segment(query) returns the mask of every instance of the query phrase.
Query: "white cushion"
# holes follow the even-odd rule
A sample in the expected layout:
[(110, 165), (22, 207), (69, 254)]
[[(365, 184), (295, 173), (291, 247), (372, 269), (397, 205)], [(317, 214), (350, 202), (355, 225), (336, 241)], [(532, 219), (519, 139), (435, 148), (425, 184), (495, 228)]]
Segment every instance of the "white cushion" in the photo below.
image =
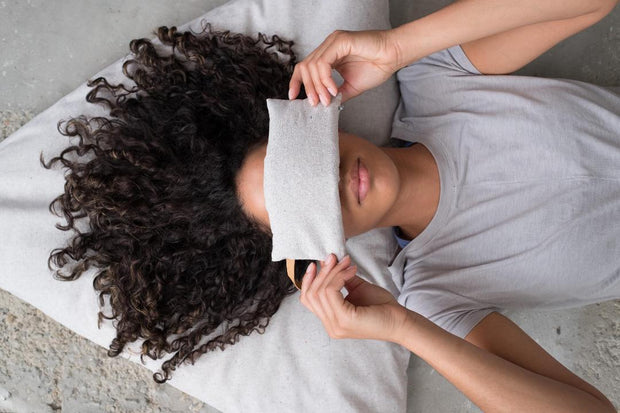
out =
[[(193, 366), (185, 365), (175, 371), (169, 383), (222, 411), (264, 412), (269, 411), (405, 411), (409, 352), (399, 346), (377, 341), (331, 340), (318, 320), (301, 305), (296, 294), (284, 301), (263, 335), (251, 334), (225, 350), (204, 354)], [(0, 277), (0, 287), (38, 308), (51, 317), (81, 335), (107, 348), (115, 334), (111, 322), (104, 322), (101, 329), (97, 328), (97, 296), (92, 286), (92, 271), (73, 282), (57, 282), (46, 265), (50, 250), (64, 245), (70, 235), (54, 228), (60, 220), (48, 211), (49, 203), (63, 191), (64, 179), (62, 169), (46, 170), (38, 163), (41, 151), (47, 160), (68, 145), (68, 140), (56, 131), (57, 121), (84, 114), (91, 116), (104, 114), (102, 108), (86, 103), (85, 98), (88, 88), (84, 84), (35, 118), (0, 144), (0, 232), (8, 243), (0, 245), (0, 261), (4, 265)], [(278, 35), (296, 41), (294, 48), (300, 60), (335, 29), (351, 29), (388, 28), (388, 0), (327, 0), (301, 1), (236, 0), (228, 3), (181, 27), (201, 31), (201, 22), (208, 21), (216, 28), (255, 35), (258, 31)], [(398, 99), (396, 83), (393, 79), (386, 84), (347, 103), (339, 121), (342, 129), (370, 139), (379, 144), (386, 142), (390, 132), (392, 115)], [(396, 293), (387, 265), (396, 246), (389, 229), (373, 231), (348, 240), (347, 247), (361, 274)], [(122, 80), (121, 59), (96, 75), (108, 77), (114, 82)], [(147, 367), (155, 372), (162, 362), (147, 360)], [(127, 351), (122, 355), (139, 363), (137, 355)]]

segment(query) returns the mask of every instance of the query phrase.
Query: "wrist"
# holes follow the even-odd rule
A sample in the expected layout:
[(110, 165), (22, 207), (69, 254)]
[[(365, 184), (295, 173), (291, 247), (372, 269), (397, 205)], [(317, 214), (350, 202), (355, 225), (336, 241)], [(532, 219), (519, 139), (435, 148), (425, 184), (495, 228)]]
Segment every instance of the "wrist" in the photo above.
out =
[(407, 347), (412, 335), (415, 334), (415, 330), (419, 324), (420, 315), (410, 310), (400, 304), (396, 310), (397, 314), (395, 320), (399, 320), (395, 325), (389, 341), (393, 342), (402, 346)]
[(389, 33), (391, 43), (393, 44), (398, 56), (396, 70), (400, 69), (441, 49), (441, 46), (437, 44), (439, 39), (425, 35), (426, 27), (425, 29), (426, 21), (416, 20), (390, 30)]
[(387, 43), (395, 50), (396, 58), (394, 70), (395, 72), (417, 60), (413, 57), (411, 52), (413, 48), (411, 44), (412, 39), (407, 37), (406, 30), (404, 30), (402, 26), (386, 31), (386, 35)]
[(401, 33), (397, 31), (397, 28), (388, 30), (384, 31), (385, 37), (386, 48), (394, 50), (395, 56), (395, 60), (393, 63), (394, 67), (393, 68), (394, 73), (408, 64), (405, 61), (403, 46), (404, 46), (401, 36)]

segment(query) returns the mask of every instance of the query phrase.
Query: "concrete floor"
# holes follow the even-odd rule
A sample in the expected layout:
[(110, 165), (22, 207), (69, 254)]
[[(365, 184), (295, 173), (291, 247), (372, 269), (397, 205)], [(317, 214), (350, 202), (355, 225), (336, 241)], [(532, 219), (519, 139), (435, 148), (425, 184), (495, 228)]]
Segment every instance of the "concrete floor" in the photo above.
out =
[[(129, 39), (140, 37), (151, 37), (152, 30), (161, 24), (174, 25), (188, 21), (226, 0), (186, 0), (181, 4), (164, 0), (109, 0), (105, 2), (90, 0), (0, 0), (0, 140), (34, 114), (38, 113), (72, 90), (96, 72), (126, 53)], [(52, 411), (81, 412), (118, 411), (179, 412), (184, 411), (211, 412), (215, 410), (167, 385), (159, 386), (151, 381), (151, 372), (125, 360), (108, 358), (103, 349), (76, 335), (49, 319), (37, 310), (0, 290), (0, 412), (41, 412)], [(620, 301), (563, 311), (510, 313), (510, 317), (560, 361), (604, 392), (616, 405), (620, 407)], [(597, 25), (562, 43), (518, 73), (569, 78), (600, 84), (620, 86), (620, 6), (611, 15)], [(413, 358), (410, 367), (409, 412), (478, 411), (460, 393), (419, 359)], [(448, 2), (391, 0), (393, 25), (397, 25), (440, 7)]]

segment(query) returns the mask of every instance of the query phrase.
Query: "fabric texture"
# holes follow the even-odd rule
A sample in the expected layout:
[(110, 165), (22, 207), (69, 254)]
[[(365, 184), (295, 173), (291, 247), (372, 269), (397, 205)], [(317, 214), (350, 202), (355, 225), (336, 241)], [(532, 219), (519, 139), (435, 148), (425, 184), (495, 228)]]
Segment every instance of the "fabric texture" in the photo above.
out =
[(264, 190), (265, 204), (269, 217), (273, 241), (272, 260), (293, 259), (323, 260), (332, 252), (341, 260), (346, 254), (344, 233), (338, 186), (339, 178), (339, 146), (338, 121), (341, 95), (337, 95), (328, 106), (311, 106), (308, 100), (293, 100), (267, 99), (270, 120), (268, 141), (264, 163)]
[(620, 96), (605, 88), (575, 81), (513, 76), (481, 76), (458, 45), (430, 56), (398, 72), (402, 99), (394, 121), (393, 135), (404, 140), (421, 142), (433, 153), (438, 165), (441, 184), (440, 202), (435, 216), (428, 227), (400, 251), (390, 266), (395, 281), (402, 289), (399, 302), (422, 314), (449, 331), (463, 337), (490, 311), (502, 309), (561, 308), (620, 298)]
[[(403, 412), (406, 408), (408, 350), (390, 343), (353, 340), (330, 340), (318, 319), (300, 304), (298, 294), (285, 299), (264, 333), (241, 337), (239, 342), (225, 350), (205, 354), (193, 365), (185, 365), (175, 371), (170, 384), (224, 412), (310, 411), (343, 412), (376, 411)], [(48, 212), (49, 203), (64, 190), (64, 178), (62, 169), (47, 170), (41, 167), (39, 160), (41, 153), (47, 160), (69, 145), (69, 140), (58, 133), (56, 127), (59, 120), (79, 116), (106, 116), (101, 106), (86, 103), (85, 97), (89, 89), (84, 84), (35, 118), (0, 144), (0, 230), (9, 242), (0, 245), (0, 287), (34, 306), (77, 333), (107, 348), (115, 334), (112, 322), (106, 321), (97, 329), (98, 300), (92, 285), (95, 269), (73, 282), (55, 281), (46, 263), (50, 252), (66, 243), (70, 235), (56, 229), (55, 225), (64, 221)], [(239, 0), (230, 2), (179, 28), (201, 32), (204, 22), (210, 22), (214, 28), (255, 35), (259, 32), (278, 35), (295, 41), (294, 50), (301, 59), (335, 29), (358, 30), (388, 28), (388, 0), (298, 1)], [(399, 100), (394, 78), (383, 86), (349, 102), (341, 113), (340, 128), (372, 139), (377, 145), (386, 142), (389, 136), (393, 112)], [(388, 229), (373, 231), (348, 240), (345, 246), (358, 266), (360, 275), (398, 294), (386, 267), (396, 245)], [(124, 57), (94, 76), (104, 76), (113, 84), (124, 80), (121, 69)], [(139, 342), (122, 355), (139, 364)], [(145, 357), (146, 367), (154, 371), (161, 364)]]

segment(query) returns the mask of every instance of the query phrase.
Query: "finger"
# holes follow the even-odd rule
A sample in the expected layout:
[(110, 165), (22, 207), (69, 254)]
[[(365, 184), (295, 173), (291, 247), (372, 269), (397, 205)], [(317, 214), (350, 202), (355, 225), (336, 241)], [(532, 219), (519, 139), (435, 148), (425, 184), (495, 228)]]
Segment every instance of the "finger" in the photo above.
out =
[[(342, 332), (340, 328), (342, 324), (341, 320), (351, 304), (345, 301), (343, 296), (340, 291), (345, 282), (344, 280), (354, 276), (356, 271), (356, 266), (349, 266), (350, 262), (350, 256), (345, 256), (339, 263), (332, 253), (325, 261), (326, 263), (319, 274), (310, 282), (302, 284), (302, 294), (307, 302), (304, 303), (321, 321), (330, 336), (336, 337), (335, 332), (339, 337)], [(340, 278), (339, 285), (332, 282), (336, 278)]]
[(314, 88), (314, 84), (310, 74), (306, 66), (301, 66), (300, 69), (304, 87), (308, 98), (311, 105), (315, 107), (318, 102), (318, 96)]
[[(344, 55), (348, 54), (344, 45), (348, 44), (348, 39), (344, 31), (336, 31), (331, 34), (309, 55), (304, 60), (307, 64), (309, 74), (313, 80), (314, 84), (314, 92), (318, 95), (315, 97), (322, 97), (321, 102), (325, 105), (329, 104), (331, 100), (330, 96), (336, 96), (338, 93), (338, 88), (332, 76), (331, 72), (332, 68)], [(307, 92), (308, 87), (304, 78), (304, 83)]]
[(345, 287), (348, 293), (346, 299), (346, 300), (354, 305), (359, 305), (365, 302), (364, 290), (363, 286), (369, 283), (357, 275), (356, 275), (345, 281)]
[(359, 95), (361, 92), (346, 81), (341, 85), (339, 91), (342, 95), (342, 103), (343, 103), (352, 98)]
[(338, 87), (332, 76), (332, 65), (325, 63), (320, 63), (316, 65), (322, 83), (331, 95), (335, 97), (338, 93)]
[(337, 257), (333, 254), (330, 254), (326, 260), (324, 266), (322, 266), (321, 270), (316, 277), (321, 280), (321, 283), (336, 272), (342, 270), (350, 265), (351, 259), (349, 255), (346, 255), (342, 260), (338, 261)]
[(326, 260), (319, 261), (321, 268), (321, 269), (327, 265), (327, 264), (332, 262), (329, 260), (333, 260), (335, 258), (334, 254), (330, 254), (324, 259)]
[(314, 282), (310, 291), (313, 295), (318, 291), (327, 275), (332, 271), (334, 271), (336, 267), (340, 264), (334, 254), (330, 254), (326, 259), (321, 267), (321, 270), (317, 273), (316, 277), (316, 281)]
[[(321, 296), (324, 292), (324, 288), (322, 288), (328, 275), (333, 271), (339, 271), (346, 267), (348, 264), (344, 258), (339, 264), (336, 257), (334, 254), (330, 254), (325, 260), (325, 264), (317, 274), (306, 292), (306, 300), (313, 303), (312, 305), (315, 310), (315, 314), (320, 315), (317, 313), (325, 314), (326, 309), (325, 308)], [(323, 315), (319, 317), (323, 319)]]
[[(321, 306), (325, 311), (326, 307), (325, 297), (331, 290), (341, 295), (340, 291), (344, 285), (344, 280), (345, 276), (342, 273), (348, 269), (353, 268), (349, 266), (351, 262), (350, 256), (346, 255), (340, 262), (333, 266), (328, 265), (319, 274), (310, 289), (309, 292), (315, 301), (321, 303)], [(357, 271), (355, 267), (353, 271)]]
[[(353, 264), (346, 268), (346, 272), (343, 273), (341, 278), (342, 284), (339, 289), (341, 289), (346, 286), (347, 282), (356, 277), (357, 277), (357, 272), (358, 268), (357, 265)], [(340, 285), (340, 282), (337, 284)]]
[[(340, 48), (336, 40), (337, 38), (334, 33), (316, 50), (316, 54), (311, 61), (313, 69), (313, 79), (319, 79), (315, 81), (315, 86), (318, 92), (324, 91), (327, 105), (331, 100), (330, 95), (335, 97), (338, 93), (338, 87), (333, 78), (332, 73), (332, 69), (340, 58)], [(321, 85), (320, 89), (316, 85), (319, 81)]]
[(341, 271), (338, 271), (337, 276), (333, 277), (330, 283), (320, 292), (319, 297), (323, 314), (323, 318), (328, 322), (332, 332), (336, 331), (340, 338), (348, 336), (350, 332), (347, 327), (353, 305), (346, 301), (341, 291), (346, 279), (353, 277), (357, 270), (357, 266), (350, 266)]
[(309, 66), (309, 72), (312, 78), (315, 90), (319, 97), (319, 99), (324, 106), (328, 106), (331, 99), (331, 95), (323, 83), (319, 70), (316, 63), (314, 63)]
[(321, 293), (324, 299), (331, 299), (335, 297), (339, 299), (337, 302), (330, 301), (330, 305), (341, 305), (344, 297), (341, 292), (347, 281), (356, 276), (357, 270), (357, 265), (352, 265), (346, 267), (339, 271), (334, 271), (333, 275), (331, 274), (324, 284)]
[(344, 287), (344, 280), (351, 277), (345, 277), (344, 272), (352, 268), (357, 269), (357, 266), (353, 264), (349, 255), (347, 255), (325, 276), (322, 280), (321, 286), (325, 288), (333, 288), (334, 284), (338, 286), (338, 291)]
[(329, 309), (326, 310), (323, 306), (321, 301), (318, 296), (310, 294), (309, 291), (316, 277), (315, 273), (316, 269), (316, 265), (311, 264), (309, 267), (309, 271), (305, 274), (303, 283), (302, 284), (302, 291), (300, 299), (303, 305), (311, 311), (321, 322), (327, 332), (331, 334), (333, 323), (333, 317), (330, 313)]
[(311, 305), (312, 303), (307, 299), (308, 295), (307, 294), (315, 278), (316, 270), (316, 264), (311, 263), (308, 267), (306, 272), (302, 280), (300, 299), (302, 302), (302, 304), (312, 311)]
[(322, 288), (326, 291), (323, 295), (327, 296), (333, 292), (337, 292), (341, 299), (343, 298), (341, 291), (346, 284), (349, 280), (356, 276), (357, 270), (357, 265), (350, 265), (343, 268), (338, 271), (335, 270), (327, 276), (323, 284)]
[(392, 303), (396, 301), (394, 297), (390, 292), (359, 277), (354, 277), (346, 282), (345, 287), (347, 288), (348, 294), (346, 298), (347, 301), (356, 306), (366, 306), (372, 304), (383, 304)]
[(299, 67), (296, 65), (290, 80), (289, 83), (289, 87), (288, 96), (289, 100), (295, 99), (299, 94), (302, 81)]
[(349, 294), (349, 295), (354, 294), (357, 289), (366, 282), (365, 280), (360, 277), (356, 275), (356, 276), (346, 280), (345, 284), (345, 288), (346, 288)]

